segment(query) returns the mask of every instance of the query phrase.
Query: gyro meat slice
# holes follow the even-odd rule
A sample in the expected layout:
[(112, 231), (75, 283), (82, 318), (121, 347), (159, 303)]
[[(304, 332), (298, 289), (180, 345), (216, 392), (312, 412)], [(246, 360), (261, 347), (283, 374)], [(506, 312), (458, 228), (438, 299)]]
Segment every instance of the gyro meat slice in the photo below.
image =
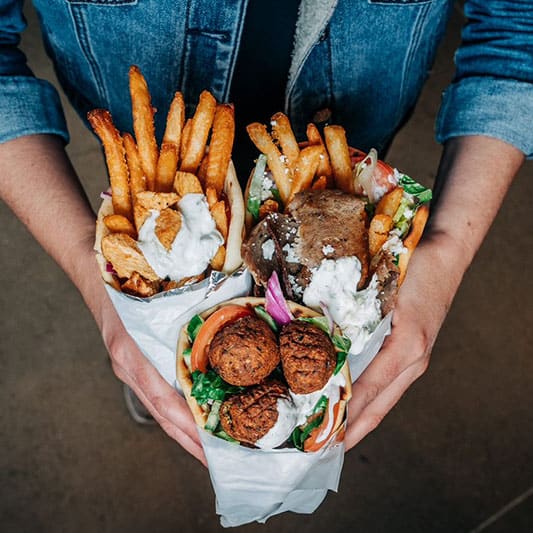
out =
[(275, 424), (279, 416), (278, 407), (278, 399), (285, 399), (289, 398), (288, 388), (281, 381), (270, 379), (249, 389), (244, 393), (232, 396), (222, 403), (220, 410), (220, 422), (224, 431), (230, 436), (238, 441), (253, 444), (266, 435)]
[(130, 278), (134, 272), (137, 272), (143, 277), (151, 281), (155, 281), (160, 279), (149, 264), (137, 245), (136, 241), (126, 234), (115, 233), (105, 236), (102, 240), (102, 252), (107, 261), (112, 265), (119, 278)]
[(216, 333), (209, 347), (208, 356), (211, 367), (228, 383), (238, 386), (246, 386), (258, 384), (274, 370), (280, 361), (280, 354), (275, 334), (263, 320), (255, 316), (245, 316), (224, 327)]
[(160, 291), (160, 281), (151, 281), (144, 278), (137, 272), (134, 272), (130, 278), (126, 282), (121, 285), (121, 290), (126, 293), (140, 297), (151, 297)]
[(291, 390), (297, 394), (306, 394), (320, 390), (325, 386), (332, 375), (336, 365), (337, 357), (335, 347), (326, 333), (310, 323), (300, 320), (295, 320), (283, 327), (279, 338), (281, 359), (284, 375)]
[(167, 251), (171, 249), (173, 243), (177, 235), (181, 228), (181, 222), (182, 222), (180, 213), (175, 210), (170, 208), (166, 208), (161, 211), (156, 221), (155, 230), (155, 234)]

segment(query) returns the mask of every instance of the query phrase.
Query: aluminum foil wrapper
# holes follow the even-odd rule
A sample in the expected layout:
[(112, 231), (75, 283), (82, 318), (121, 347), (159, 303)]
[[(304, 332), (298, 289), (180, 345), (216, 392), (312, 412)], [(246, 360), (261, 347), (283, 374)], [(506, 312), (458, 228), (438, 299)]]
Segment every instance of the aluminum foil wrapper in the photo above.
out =
[(123, 293), (106, 284), (106, 289), (127, 331), (147, 358), (167, 382), (180, 390), (176, 377), (176, 346), (180, 329), (196, 314), (224, 301), (249, 294), (252, 280), (248, 270), (242, 268), (229, 276), (219, 272), (212, 272), (210, 276), (202, 281), (176, 289), (160, 293), (150, 298), (140, 298)]

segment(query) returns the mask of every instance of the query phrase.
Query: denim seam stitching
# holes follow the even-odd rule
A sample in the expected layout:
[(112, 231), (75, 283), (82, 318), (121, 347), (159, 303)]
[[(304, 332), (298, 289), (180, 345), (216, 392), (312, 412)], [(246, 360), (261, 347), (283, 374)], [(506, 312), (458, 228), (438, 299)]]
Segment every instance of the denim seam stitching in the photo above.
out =
[(91, 73), (96, 85), (100, 98), (102, 102), (107, 102), (109, 101), (102, 75), (92, 49), (90, 41), (88, 38), (88, 31), (85, 19), (84, 6), (78, 4), (76, 7), (74, 4), (70, 4), (69, 8), (74, 22), (74, 25), (78, 43), (90, 67)]
[(395, 122), (396, 126), (398, 125), (401, 119), (400, 115), (405, 103), (405, 86), (408, 75), (411, 69), (413, 60), (415, 56), (415, 52), (420, 43), (422, 33), (421, 29), (427, 19), (427, 13), (429, 9), (429, 4), (427, 3), (421, 6), (412, 30), (409, 47), (406, 57), (402, 74), (402, 78), (400, 88), (400, 99), (399, 99)]

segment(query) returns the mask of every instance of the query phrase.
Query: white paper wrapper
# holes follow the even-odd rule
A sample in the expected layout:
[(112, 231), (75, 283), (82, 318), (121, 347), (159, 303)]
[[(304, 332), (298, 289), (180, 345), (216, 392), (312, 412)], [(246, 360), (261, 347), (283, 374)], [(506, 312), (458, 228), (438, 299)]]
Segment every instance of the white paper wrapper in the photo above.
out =
[(229, 276), (214, 271), (210, 277), (198, 283), (158, 294), (150, 298), (140, 298), (121, 293), (106, 283), (106, 289), (126, 329), (143, 353), (168, 383), (179, 388), (176, 378), (176, 347), (180, 328), (195, 315), (219, 303), (233, 298), (247, 295), (251, 288), (251, 276), (247, 269), (242, 269)]
[(251, 449), (222, 440), (205, 431), (200, 429), (199, 432), (208, 463), (210, 476), (216, 496), (216, 511), (221, 517), (221, 524), (225, 527), (237, 526), (253, 521), (264, 522), (272, 516), (287, 511), (310, 514), (320, 505), (329, 490), (337, 490), (344, 458), (344, 443), (336, 443), (316, 453), (304, 453), (294, 449), (268, 450)]
[(372, 361), (380, 349), (386, 337), (391, 332), (392, 312), (383, 318), (375, 330), (369, 338), (363, 350), (358, 354), (349, 353), (348, 360), (352, 379), (352, 383), (356, 381)]
[[(329, 490), (337, 491), (344, 458), (344, 443), (337, 443), (317, 453), (303, 453), (293, 449), (267, 450), (252, 449), (229, 443), (199, 428), (200, 435), (208, 463), (210, 476), (216, 496), (216, 511), (221, 517), (221, 524), (225, 527), (236, 526), (255, 521), (264, 522), (272, 516), (287, 511), (305, 514), (313, 513), (324, 499)], [(375, 357), (391, 329), (392, 313), (384, 317), (359, 354), (349, 354), (348, 359), (353, 382), (359, 377)]]

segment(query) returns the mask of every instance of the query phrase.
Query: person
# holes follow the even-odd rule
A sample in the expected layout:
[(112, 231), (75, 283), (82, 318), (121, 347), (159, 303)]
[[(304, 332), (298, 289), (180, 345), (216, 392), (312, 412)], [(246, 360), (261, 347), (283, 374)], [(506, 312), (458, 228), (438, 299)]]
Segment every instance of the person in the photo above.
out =
[[(377, 357), (354, 385), (345, 442), (348, 450), (376, 427), (413, 382), (426, 370), (432, 346), (465, 272), (480, 245), (524, 157), (533, 155), (533, 141), (529, 122), (533, 112), (533, 10), (528, 0), (467, 0), (464, 7), (468, 22), (463, 31), (463, 42), (456, 55), (457, 75), (444, 95), (437, 125), (437, 139), (444, 144), (430, 224), (410, 263), (409, 272), (399, 294), (391, 333)], [(206, 464), (194, 423), (185, 403), (146, 360), (126, 332), (105, 291), (92, 251), (95, 218), (63, 147), (69, 139), (57, 93), (48, 82), (34, 78), (18, 45), (23, 27), (22, 0), (5, 0), (0, 11), (0, 156), (0, 195), (75, 284), (97, 322), (118, 378), (127, 383), (165, 431), (195, 457)], [(120, 131), (132, 131), (126, 74), (131, 63), (139, 66), (149, 82), (155, 108), (164, 110), (177, 87), (191, 107), (202, 89), (209, 88), (221, 102), (229, 99), (245, 18), (256, 3), (244, 1), (161, 0), (157, 2), (130, 0), (33, 0), (41, 20), (45, 42), (63, 88), (81, 117), (94, 107), (109, 108)], [(326, 120), (345, 125), (352, 146), (385, 150), (415, 104), (445, 28), (452, 4), (451, 0), (302, 0), (298, 5), (296, 29), (283, 102), (300, 139), (306, 122)], [(271, 50), (264, 47), (255, 50), (255, 62), (239, 73), (257, 74)], [(165, 113), (156, 114), (156, 129), (161, 136)], [(21, 194), (21, 180), (35, 192), (30, 196)], [(70, 224), (58, 226), (59, 217)]]

